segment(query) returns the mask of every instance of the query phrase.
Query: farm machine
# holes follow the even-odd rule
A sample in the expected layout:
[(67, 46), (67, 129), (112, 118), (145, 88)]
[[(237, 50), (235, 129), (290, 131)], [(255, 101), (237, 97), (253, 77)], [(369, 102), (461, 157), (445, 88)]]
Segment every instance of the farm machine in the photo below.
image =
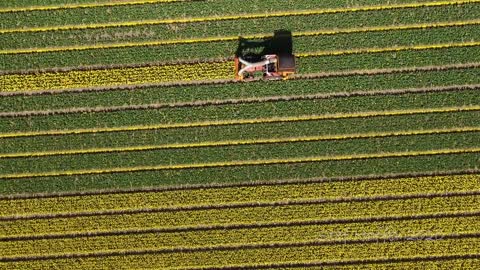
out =
[(289, 53), (283, 53), (281, 54), (268, 54), (261, 56), (260, 61), (248, 61), (240, 56), (236, 56), (234, 60), (235, 66), (235, 78), (240, 81), (247, 80), (252, 80), (258, 77), (260, 77), (266, 80), (272, 80), (287, 79), (290, 75), (295, 73), (295, 58), (293, 54)]

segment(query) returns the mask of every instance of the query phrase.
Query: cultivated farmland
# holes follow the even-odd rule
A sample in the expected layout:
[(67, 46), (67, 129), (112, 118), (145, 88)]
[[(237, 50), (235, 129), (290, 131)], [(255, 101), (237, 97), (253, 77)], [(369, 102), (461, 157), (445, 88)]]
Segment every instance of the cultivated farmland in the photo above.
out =
[[(359, 1), (267, 0), (95, 0), (0, 1), (0, 269), (464, 269), (480, 269), (480, 0), (363, 0)], [(298, 71), (286, 80), (236, 82), (233, 62), (243, 39), (248, 41), (250, 53), (258, 53), (279, 30), (290, 33)]]

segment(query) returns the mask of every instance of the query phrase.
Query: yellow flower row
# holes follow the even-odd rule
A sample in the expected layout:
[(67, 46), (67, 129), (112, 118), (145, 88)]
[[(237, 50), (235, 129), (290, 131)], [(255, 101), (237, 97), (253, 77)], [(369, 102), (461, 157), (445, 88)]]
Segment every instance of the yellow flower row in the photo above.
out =
[(4, 242), (0, 242), (0, 249), (4, 251), (3, 256), (8, 257), (57, 255), (77, 253), (87, 253), (95, 251), (133, 250), (171, 248), (194, 248), (210, 246), (258, 244), (270, 244), (282, 242), (327, 241), (377, 239), (381, 241), (388, 241), (393, 238), (402, 237), (411, 237), (419, 240), (436, 235), (443, 235), (469, 233), (476, 233), (480, 227), (480, 219), (476, 217), (456, 217), (454, 218), (422, 219), (385, 221), (366, 223), (328, 224), (314, 225), (276, 226), (259, 228), (225, 229), (197, 231), (159, 232), (136, 234), (73, 238), (57, 239), (46, 239)]
[(270, 202), (290, 200), (320, 199), (335, 199), (342, 198), (423, 193), (446, 192), (475, 190), (480, 187), (480, 174), (462, 175), (418, 177), (377, 180), (347, 181), (322, 182), (310, 184), (299, 184), (235, 187), (214, 188), (212, 189), (206, 188), (190, 190), (176, 190), (153, 192), (142, 192), (123, 194), (112, 194), (100, 195), (55, 197), (51, 198), (0, 200), (1, 217), (20, 216), (67, 213), (156, 208), (187, 206), (212, 205), (255, 202)]
[(105, 269), (106, 265), (110, 269), (143, 269), (175, 267), (175, 269), (182, 269), (195, 267), (210, 267), (233, 266), (254, 266), (284, 263), (292, 263), (346, 261), (351, 261), (379, 259), (423, 258), (421, 257), (473, 254), (480, 254), (480, 238), (466, 238), (464, 239), (448, 239), (433, 241), (410, 241), (350, 244), (322, 245), (309, 245), (274, 247), (214, 250), (191, 252), (168, 252), (150, 253), (135, 255), (105, 256), (70, 259), (54, 259), (13, 262), (5, 263), (5, 269), (48, 269), (54, 267), (60, 269)]
[(479, 200), (478, 196), (453, 196), (451, 197), (416, 198), (411, 199), (355, 201), (339, 202), (328, 202), (320, 204), (289, 204), (289, 201), (277, 202), (277, 204), (286, 204), (273, 206), (230, 208), (211, 208), (199, 210), (182, 210), (153, 212), (148, 211), (143, 213), (131, 214), (126, 213), (113, 215), (87, 216), (56, 218), (28, 219), (1, 221), (0, 237), (52, 235), (59, 235), (73, 233), (100, 232), (135, 230), (151, 228), (170, 228), (195, 227), (202, 225), (251, 224), (306, 220), (317, 220), (348, 219), (393, 216), (410, 216), (420, 214), (427, 214), (462, 211), (462, 212), (478, 210)]
[[(442, 260), (437, 260), (433, 259), (429, 260), (416, 260), (406, 261), (384, 262), (367, 263), (359, 264), (340, 265), (310, 266), (306, 269), (311, 270), (357, 270), (361, 269), (378, 270), (394, 270), (417, 269), (439, 269), (440, 266), (444, 269), (475, 269), (480, 263), (480, 258), (468, 258), (462, 259), (450, 258), (448, 259), (442, 258)], [(288, 268), (281, 268), (284, 270), (300, 270), (296, 267)]]
[(46, 72), (35, 74), (14, 74), (0, 75), (0, 85), (2, 85), (1, 91), (9, 92), (14, 91), (63, 90), (81, 88), (108, 87), (127, 85), (134, 85), (164, 83), (168, 83), (184, 81), (197, 81), (223, 79), (232, 79), (234, 75), (233, 72), (233, 63), (227, 62), (200, 63), (190, 64), (173, 64), (158, 66), (123, 68), (104, 69), (96, 70), (80, 70), (61, 72)]

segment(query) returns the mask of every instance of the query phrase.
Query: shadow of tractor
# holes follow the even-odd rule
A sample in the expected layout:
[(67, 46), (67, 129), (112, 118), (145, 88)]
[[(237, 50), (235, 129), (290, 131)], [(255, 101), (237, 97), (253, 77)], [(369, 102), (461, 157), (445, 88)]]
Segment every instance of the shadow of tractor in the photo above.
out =
[(283, 55), (286, 54), (290, 55), (293, 54), (293, 46), (292, 35), (291, 31), (285, 30), (276, 30), (273, 36), (260, 39), (249, 40), (239, 36), (239, 41), (235, 56), (246, 60), (250, 62), (256, 62), (261, 60), (262, 56), (269, 54)]

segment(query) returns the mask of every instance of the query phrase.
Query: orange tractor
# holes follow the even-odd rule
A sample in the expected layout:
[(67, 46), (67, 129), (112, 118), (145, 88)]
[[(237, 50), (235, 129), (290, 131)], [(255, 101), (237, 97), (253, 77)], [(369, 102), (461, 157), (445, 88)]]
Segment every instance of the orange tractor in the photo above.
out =
[(235, 79), (240, 81), (247, 80), (252, 80), (260, 76), (264, 79), (268, 80), (272, 80), (287, 79), (290, 75), (295, 73), (295, 59), (294, 55), (286, 53), (276, 55), (278, 54), (271, 54), (263, 55), (259, 61), (254, 62), (250, 62), (238, 56), (236, 56), (234, 60), (235, 66)]

